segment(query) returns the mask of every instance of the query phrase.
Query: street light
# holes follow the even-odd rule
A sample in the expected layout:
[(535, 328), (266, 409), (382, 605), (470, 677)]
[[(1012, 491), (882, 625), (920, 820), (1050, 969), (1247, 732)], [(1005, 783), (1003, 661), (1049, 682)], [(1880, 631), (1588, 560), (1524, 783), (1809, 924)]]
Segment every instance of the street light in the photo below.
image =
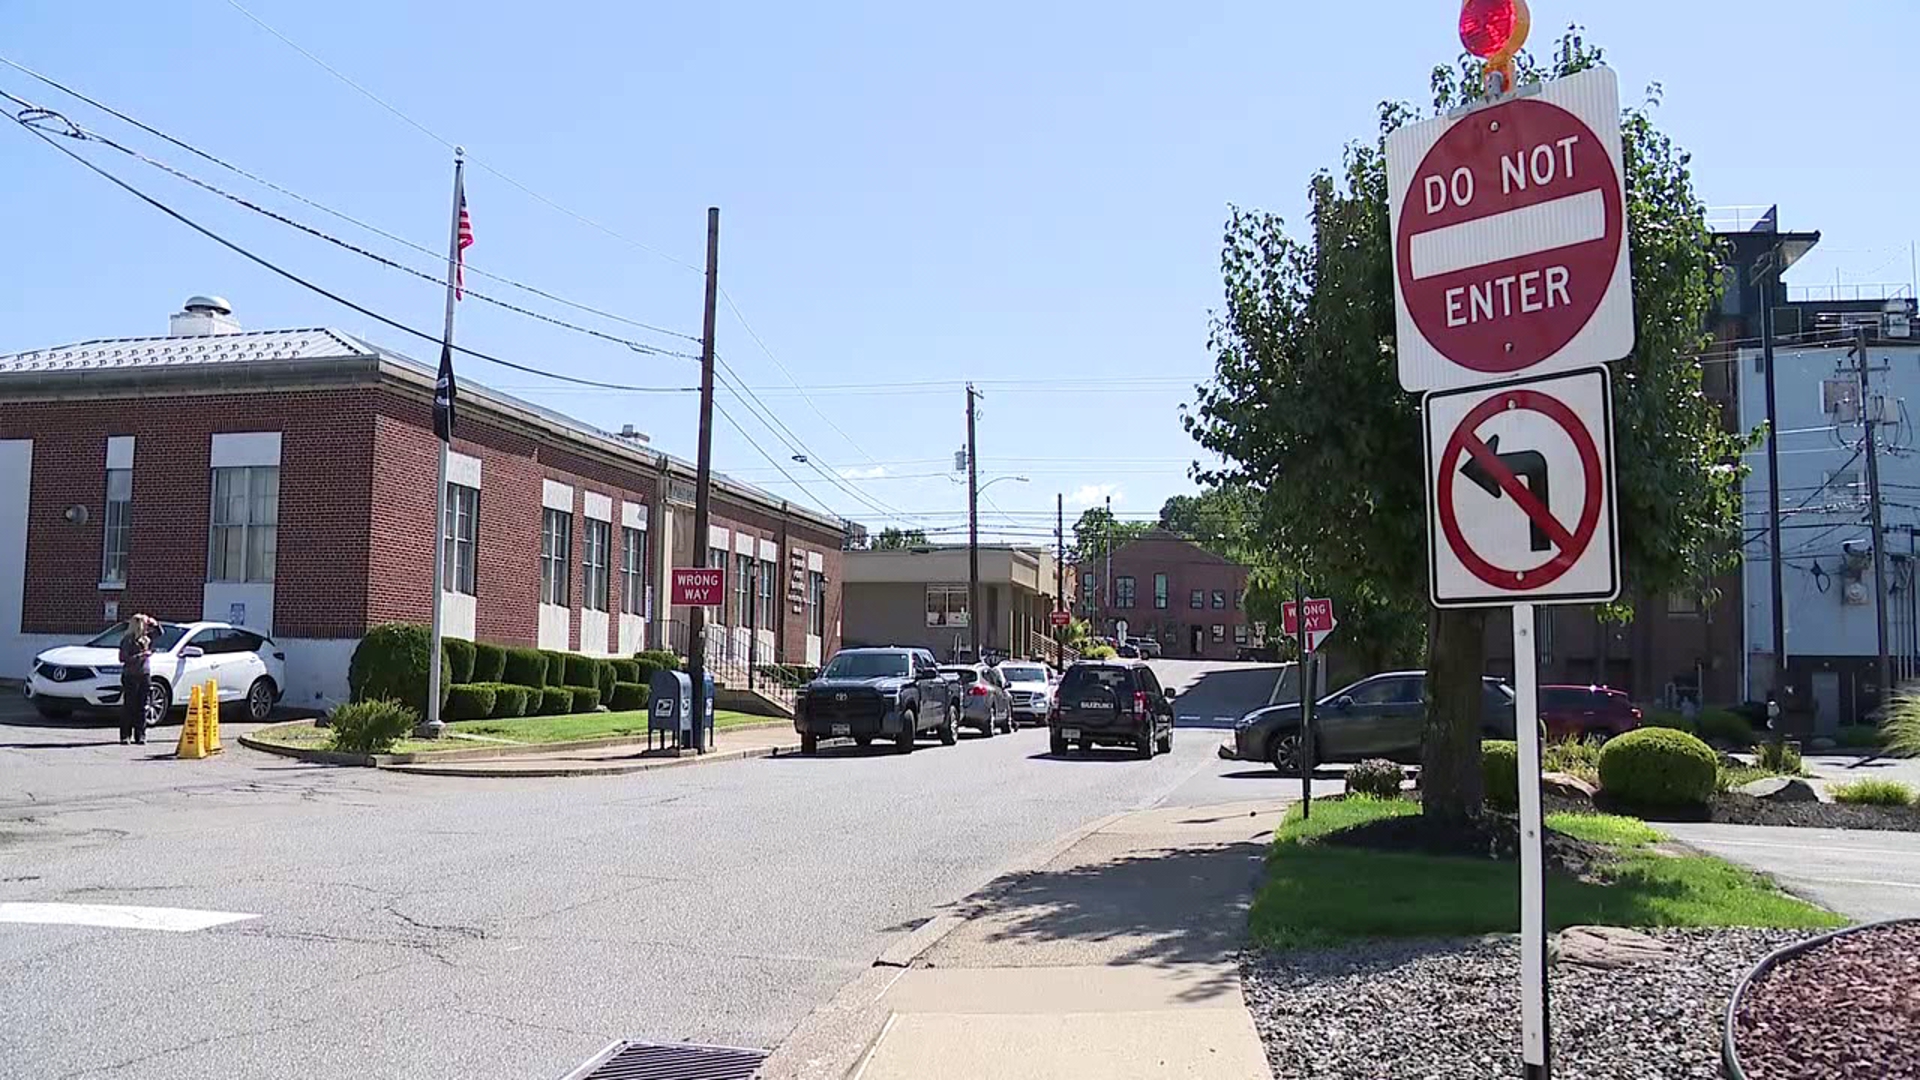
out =
[(994, 478), (979, 486), (977, 491), (982, 493), (995, 484), (1004, 481), (1012, 481), (1022, 483), (1030, 482), (1030, 478), (1022, 475), (1008, 475)]

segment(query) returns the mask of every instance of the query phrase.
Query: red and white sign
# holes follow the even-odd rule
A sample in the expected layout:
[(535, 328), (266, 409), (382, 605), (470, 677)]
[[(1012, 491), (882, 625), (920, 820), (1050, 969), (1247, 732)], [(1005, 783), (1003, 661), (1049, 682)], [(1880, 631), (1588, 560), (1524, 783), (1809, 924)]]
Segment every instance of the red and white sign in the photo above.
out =
[(1050, 613), (1050, 622), (1053, 627), (1058, 628), (1062, 628), (1070, 625), (1072, 618), (1070, 611), (1064, 610), (1055, 610)]
[(1436, 607), (1609, 602), (1618, 596), (1620, 579), (1612, 463), (1610, 381), (1605, 368), (1431, 394), (1425, 398), (1431, 598)]
[[(1338, 626), (1331, 599), (1309, 599), (1305, 602), (1308, 651), (1316, 651)], [(1298, 606), (1293, 600), (1283, 603), (1282, 616), (1282, 627), (1284, 635), (1290, 640), (1296, 639), (1299, 632)]]
[(695, 567), (674, 567), (671, 573), (670, 604), (677, 606), (715, 607), (723, 604), (726, 596), (726, 571), (724, 567), (713, 568)]
[(1617, 80), (1610, 68), (1594, 68), (1473, 110), (1405, 127), (1389, 135), (1386, 146), (1395, 270), (1399, 380), (1410, 391), (1450, 388), (1521, 376), (1537, 376), (1620, 360), (1633, 349), (1634, 331)]

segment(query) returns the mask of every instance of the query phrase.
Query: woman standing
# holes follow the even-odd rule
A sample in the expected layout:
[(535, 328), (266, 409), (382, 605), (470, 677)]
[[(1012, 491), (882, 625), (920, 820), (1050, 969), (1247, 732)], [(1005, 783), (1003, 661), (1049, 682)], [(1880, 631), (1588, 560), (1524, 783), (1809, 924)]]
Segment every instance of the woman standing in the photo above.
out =
[(136, 614), (129, 619), (119, 646), (119, 656), (122, 667), (121, 683), (122, 697), (120, 732), (120, 744), (127, 744), (130, 738), (136, 744), (146, 744), (146, 709), (149, 690), (152, 631), (158, 624), (145, 614)]

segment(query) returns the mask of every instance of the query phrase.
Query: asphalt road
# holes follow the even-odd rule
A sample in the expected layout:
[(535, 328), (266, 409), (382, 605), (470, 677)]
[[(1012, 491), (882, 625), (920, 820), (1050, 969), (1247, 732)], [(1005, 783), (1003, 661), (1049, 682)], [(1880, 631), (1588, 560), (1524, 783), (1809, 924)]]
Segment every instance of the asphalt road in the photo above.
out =
[(1894, 918), (1910, 918), (1920, 913), (1920, 834), (1907, 832), (1752, 826), (1706, 823), (1663, 823), (1658, 827), (1689, 845), (1772, 876), (1784, 888), (1832, 910), (1862, 922)]
[[(907, 758), (853, 750), (599, 778), (482, 781), (306, 766), (236, 748), (206, 762), (161, 761), (118, 746), (110, 729), (45, 728), (0, 714), (0, 902), (96, 903), (210, 910), (258, 917), (188, 934), (0, 921), (0, 1076), (159, 1078), (556, 1078), (617, 1037), (771, 1046), (900, 936), (992, 877), (998, 866), (1084, 822), (1120, 810), (1287, 796), (1293, 788), (1270, 771), (1214, 759), (1217, 730), (1179, 730), (1174, 754), (1146, 762), (1106, 753), (1050, 759), (1042, 730), (922, 748)], [(1259, 678), (1234, 677), (1262, 700), (1221, 701), (1221, 715), (1263, 703)]]

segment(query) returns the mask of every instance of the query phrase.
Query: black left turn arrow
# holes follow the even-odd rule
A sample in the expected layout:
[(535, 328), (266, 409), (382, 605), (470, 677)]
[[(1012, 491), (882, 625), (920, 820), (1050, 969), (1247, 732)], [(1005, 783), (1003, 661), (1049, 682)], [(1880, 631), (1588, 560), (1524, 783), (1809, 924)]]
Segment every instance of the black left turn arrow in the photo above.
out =
[[(1498, 434), (1486, 439), (1486, 446), (1514, 476), (1524, 479), (1530, 493), (1551, 512), (1547, 461), (1542, 453), (1532, 450), (1500, 453)], [(1476, 456), (1470, 455), (1460, 473), (1496, 499), (1502, 498), (1503, 489), (1491, 471), (1484, 467)], [(1529, 514), (1531, 549), (1536, 552), (1552, 551), (1553, 546), (1544, 529)]]

